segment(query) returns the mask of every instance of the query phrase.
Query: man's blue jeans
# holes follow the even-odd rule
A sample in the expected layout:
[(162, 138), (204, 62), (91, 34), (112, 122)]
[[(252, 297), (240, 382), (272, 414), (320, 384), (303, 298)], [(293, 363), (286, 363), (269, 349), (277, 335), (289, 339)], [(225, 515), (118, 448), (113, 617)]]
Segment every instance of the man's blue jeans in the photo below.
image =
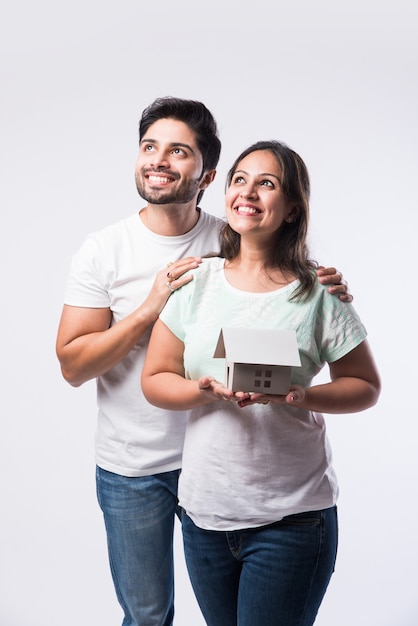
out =
[(336, 557), (338, 532), (336, 506), (328, 509), (289, 516), (279, 522), (261, 527), (230, 532), (201, 530), (183, 511), (182, 524), (186, 561), (192, 585), (200, 607), (208, 626), (309, 626), (313, 624), (333, 571)]
[(175, 514), (178, 513), (177, 492), (179, 470), (144, 477), (132, 478), (121, 476), (96, 467), (96, 480), (98, 500), (104, 515), (107, 537), (110, 565), (117, 597), (124, 612), (123, 626), (172, 626), (174, 607), (173, 531)]

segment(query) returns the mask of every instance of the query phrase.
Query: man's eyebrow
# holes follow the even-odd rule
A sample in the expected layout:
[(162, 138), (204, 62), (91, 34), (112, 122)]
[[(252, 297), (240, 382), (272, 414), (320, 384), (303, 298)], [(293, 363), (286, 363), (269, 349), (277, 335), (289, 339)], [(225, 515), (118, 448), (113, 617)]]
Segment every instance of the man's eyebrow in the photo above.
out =
[[(191, 146), (189, 144), (181, 142), (171, 142), (169, 145), (170, 148), (182, 147), (187, 149), (194, 154), (195, 152)], [(141, 146), (143, 143), (147, 143), (158, 144), (158, 140), (157, 139), (149, 138), (143, 138), (140, 143)]]

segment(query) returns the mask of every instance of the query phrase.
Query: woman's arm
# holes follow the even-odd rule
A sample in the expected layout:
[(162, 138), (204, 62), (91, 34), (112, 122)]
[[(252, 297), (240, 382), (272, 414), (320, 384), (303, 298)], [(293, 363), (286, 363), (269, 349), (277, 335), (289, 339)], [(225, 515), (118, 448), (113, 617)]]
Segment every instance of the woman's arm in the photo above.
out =
[(240, 406), (245, 406), (255, 402), (266, 401), (273, 403), (287, 403), (300, 408), (323, 413), (338, 414), (360, 412), (375, 405), (379, 398), (381, 387), (380, 377), (367, 341), (366, 340), (342, 358), (333, 363), (329, 363), (331, 382), (310, 387), (306, 389), (298, 385), (294, 385), (286, 396), (272, 396), (257, 394), (253, 394), (250, 401), (240, 402)]
[(294, 399), (289, 401), (293, 404), (316, 412), (343, 414), (362, 411), (375, 405), (379, 398), (381, 387), (380, 377), (373, 358), (368, 342), (364, 341), (358, 346), (342, 358), (333, 363), (329, 363), (331, 382), (314, 386), (304, 390), (304, 399), (298, 402), (298, 392), (293, 393)]
[(203, 404), (198, 382), (185, 379), (183, 361), (184, 345), (159, 318), (154, 324), (141, 377), (142, 390), (147, 400), (152, 404), (161, 408), (175, 410), (186, 410)]
[(229, 400), (237, 402), (249, 397), (248, 393), (234, 393), (212, 377), (208, 376), (201, 377), (198, 381), (185, 379), (183, 361), (184, 345), (159, 318), (155, 323), (151, 336), (143, 369), (141, 379), (142, 390), (147, 400), (152, 404), (161, 408), (173, 410), (186, 410), (211, 403), (218, 400)]

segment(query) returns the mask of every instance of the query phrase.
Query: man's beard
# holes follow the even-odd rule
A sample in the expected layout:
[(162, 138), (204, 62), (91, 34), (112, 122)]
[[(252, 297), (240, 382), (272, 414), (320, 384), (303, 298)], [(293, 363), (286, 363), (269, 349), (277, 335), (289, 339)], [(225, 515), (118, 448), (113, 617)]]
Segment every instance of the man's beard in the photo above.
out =
[[(142, 173), (135, 176), (136, 184), (139, 195), (150, 204), (160, 205), (169, 204), (184, 204), (193, 200), (196, 196), (199, 190), (201, 179), (184, 180), (175, 190), (154, 189), (150, 189), (146, 187)], [(165, 175), (162, 171), (160, 175)]]

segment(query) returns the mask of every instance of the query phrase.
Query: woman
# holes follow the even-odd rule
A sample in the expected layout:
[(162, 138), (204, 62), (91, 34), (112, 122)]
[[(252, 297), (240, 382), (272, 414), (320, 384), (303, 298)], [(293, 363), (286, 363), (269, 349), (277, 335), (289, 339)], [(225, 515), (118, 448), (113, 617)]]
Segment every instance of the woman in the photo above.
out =
[[(222, 232), (220, 257), (208, 259), (194, 272), (194, 279), (172, 296), (154, 327), (142, 376), (142, 388), (149, 402), (173, 410), (192, 409), (186, 433), (179, 490), (186, 561), (195, 594), (208, 626), (306, 626), (313, 623), (333, 571), (337, 548), (337, 485), (322, 413), (351, 413), (369, 408), (377, 402), (381, 384), (362, 323), (351, 305), (341, 303), (315, 280), (315, 263), (309, 259), (306, 241), (309, 212), (309, 176), (304, 162), (293, 150), (279, 142), (269, 141), (253, 144), (237, 158), (227, 177), (226, 207), (227, 221)], [(228, 390), (224, 383), (224, 361), (212, 358), (221, 327), (295, 329), (302, 367), (293, 368), (289, 394), (278, 396)], [(312, 379), (328, 362), (331, 382), (312, 386)]]

